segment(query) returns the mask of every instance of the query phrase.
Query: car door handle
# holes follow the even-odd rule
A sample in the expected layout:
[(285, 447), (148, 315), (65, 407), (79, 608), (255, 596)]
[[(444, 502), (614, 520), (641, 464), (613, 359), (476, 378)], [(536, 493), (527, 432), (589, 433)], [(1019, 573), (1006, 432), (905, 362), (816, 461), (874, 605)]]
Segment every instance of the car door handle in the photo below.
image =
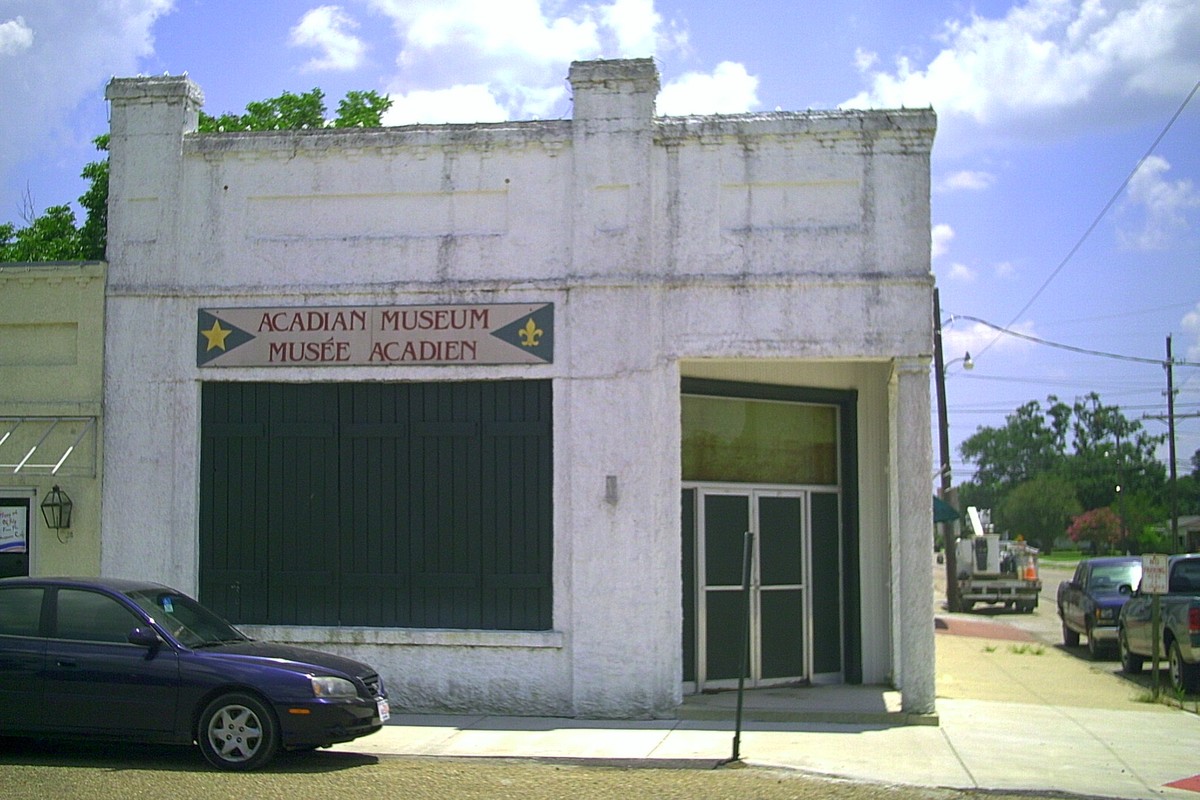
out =
[(77, 662), (73, 660), (57, 659), (56, 662), (56, 666), (66, 668), (73, 668), (77, 667)]

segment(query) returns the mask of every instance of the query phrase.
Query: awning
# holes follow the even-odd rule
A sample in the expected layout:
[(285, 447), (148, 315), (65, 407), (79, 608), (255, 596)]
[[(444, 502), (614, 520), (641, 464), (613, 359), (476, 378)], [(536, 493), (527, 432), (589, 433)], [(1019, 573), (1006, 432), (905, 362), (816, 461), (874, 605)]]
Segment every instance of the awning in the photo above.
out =
[(936, 496), (933, 496), (933, 515), (935, 523), (952, 522), (961, 518), (961, 514), (951, 505)]
[(62, 416), (28, 416), (16, 417), (0, 416), (0, 473), (40, 475), (96, 475), (96, 418), (89, 416), (66, 417)]

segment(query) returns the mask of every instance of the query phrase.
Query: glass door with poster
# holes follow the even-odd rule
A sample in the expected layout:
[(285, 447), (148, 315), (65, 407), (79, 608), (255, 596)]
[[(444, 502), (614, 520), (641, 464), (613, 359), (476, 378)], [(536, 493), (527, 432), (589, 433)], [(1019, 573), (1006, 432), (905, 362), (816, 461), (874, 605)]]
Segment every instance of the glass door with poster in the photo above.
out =
[(0, 578), (4, 577), (25, 576), (29, 574), (29, 547), (31, 520), (31, 498), (0, 497)]

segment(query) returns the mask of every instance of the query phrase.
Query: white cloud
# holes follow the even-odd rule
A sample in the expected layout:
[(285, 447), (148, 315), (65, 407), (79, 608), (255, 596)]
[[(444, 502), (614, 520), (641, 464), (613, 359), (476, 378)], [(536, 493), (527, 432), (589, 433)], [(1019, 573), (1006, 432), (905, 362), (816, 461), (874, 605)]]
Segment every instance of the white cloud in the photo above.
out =
[(1194, 309), (1190, 311), (1182, 318), (1181, 322), (1183, 329), (1193, 337), (1194, 341), (1189, 344), (1187, 348), (1187, 360), (1192, 361), (1200, 361), (1200, 303), (1198, 303)]
[(0, 56), (14, 54), (32, 47), (34, 37), (33, 30), (29, 28), (21, 16), (15, 17), (17, 18), (0, 23)]
[(654, 0), (615, 0), (611, 5), (599, 7), (598, 13), (604, 28), (611, 30), (616, 40), (616, 55), (623, 57), (645, 57), (653, 55), (661, 55), (665, 52), (686, 46), (687, 34), (666, 26), (662, 17), (654, 8)]
[[(614, 0), (597, 3), (563, 3), (546, 0), (404, 0), (367, 0), (370, 9), (389, 19), (399, 43), (396, 58), (398, 71), (386, 85), (393, 98), (425, 117), (444, 107), (443, 121), (462, 118), (462, 112), (444, 103), (454, 97), (475, 103), (476, 113), (502, 108), (501, 120), (568, 115), (566, 74), (571, 61), (606, 57), (651, 57), (686, 47), (687, 33), (655, 10), (653, 0)], [(398, 108), (388, 118), (403, 119)]]
[(417, 90), (404, 94), (390, 94), (393, 104), (381, 121), (385, 125), (397, 125), (423, 123), (469, 123), (502, 121), (508, 118), (507, 109), (499, 103), (487, 85), (458, 85), (442, 90)]
[(596, 53), (600, 48), (599, 24), (594, 15), (583, 10), (572, 16), (550, 16), (544, 13), (540, 0), (508, 0), (502, 3), (486, 0), (371, 0), (372, 7), (391, 18), (405, 44), (399, 60), (405, 62), (451, 47), (467, 50), (484, 57), (503, 57), (533, 64), (560, 64)]
[(931, 231), (931, 256), (935, 259), (948, 252), (950, 242), (953, 240), (955, 234), (951, 226), (945, 223), (941, 223), (932, 226)]
[(856, 48), (855, 53), (854, 64), (857, 71), (864, 74), (875, 67), (879, 62), (878, 54), (860, 48)]
[(757, 91), (759, 78), (750, 75), (742, 64), (727, 61), (719, 64), (712, 73), (690, 72), (663, 87), (658, 97), (656, 109), (659, 114), (672, 115), (746, 112), (758, 105)]
[[(944, 351), (947, 359), (954, 358), (956, 354), (968, 352), (978, 354), (986, 350), (994, 352), (1008, 352), (1021, 351), (1030, 348), (1033, 344), (1027, 340), (1001, 332), (987, 325), (966, 321), (955, 321), (951, 317), (951, 322), (943, 326), (942, 334)], [(1023, 335), (1037, 337), (1033, 322), (1025, 322), (1010, 327), (1009, 330)]]
[(320, 6), (307, 12), (290, 32), (290, 45), (315, 48), (322, 54), (309, 61), (303, 68), (308, 71), (347, 71), (355, 69), (361, 64), (366, 48), (364, 43), (350, 31), (358, 27), (358, 23), (339, 6)]
[(1188, 230), (1188, 213), (1200, 206), (1200, 194), (1189, 179), (1170, 181), (1165, 177), (1171, 165), (1160, 156), (1150, 156), (1141, 165), (1128, 184), (1126, 199), (1121, 209), (1123, 217), (1138, 216), (1137, 211), (1143, 212), (1138, 227), (1123, 226), (1118, 229), (1118, 238), (1124, 246), (1140, 250), (1159, 250), (1168, 246), (1176, 234)]
[(898, 57), (890, 71), (878, 69), (873, 54), (856, 54), (856, 61), (868, 87), (843, 105), (850, 107), (934, 107), (943, 123), (939, 136), (966, 123), (985, 126), (1004, 136), (1043, 136), (1095, 125), (1106, 125), (1141, 114), (1160, 116), (1165, 103), (1175, 103), (1200, 72), (1200, 3), (1188, 0), (1030, 0), (995, 19), (978, 16), (946, 22), (941, 38), (944, 47), (923, 67), (907, 57)]
[[(153, 53), (152, 26), (158, 18), (172, 10), (173, 0), (124, 0), (119, 3), (81, 3), (76, 0), (42, 0), (24, 4), (23, 17), (3, 23), (4, 59), (0, 75), (0, 108), (7, 110), (20, 109), (20, 113), (0, 114), (0, 176), (7, 179), (16, 167), (39, 155), (50, 154), (82, 164), (97, 155), (88, 140), (99, 131), (91, 131), (85, 140), (67, 128), (68, 117), (87, 99), (100, 106), (108, 77), (138, 73), (139, 59)], [(63, 202), (68, 198), (52, 198), (53, 203)], [(0, 218), (6, 216), (7, 209), (0, 209)]]
[(976, 272), (965, 264), (956, 262), (951, 265), (948, 277), (952, 280), (960, 282), (973, 282), (976, 277)]
[[(687, 31), (660, 15), (652, 0), (613, 0), (607, 3), (567, 5), (537, 0), (511, 0), (502, 4), (489, 0), (369, 0), (371, 8), (389, 18), (402, 44), (396, 60), (401, 69), (387, 87), (396, 104), (386, 119), (398, 121), (461, 121), (465, 114), (480, 120), (562, 116), (566, 110), (566, 75), (570, 61), (606, 57), (653, 57), (687, 48)], [(709, 73), (694, 72), (663, 88), (659, 98), (658, 113), (743, 112), (756, 105), (757, 78), (748, 75), (743, 65), (725, 62)], [(467, 103), (466, 110), (453, 104)]]
[(980, 171), (963, 170), (954, 173), (940, 180), (935, 187), (935, 191), (943, 192), (966, 191), (983, 191), (995, 184), (995, 176), (989, 173)]

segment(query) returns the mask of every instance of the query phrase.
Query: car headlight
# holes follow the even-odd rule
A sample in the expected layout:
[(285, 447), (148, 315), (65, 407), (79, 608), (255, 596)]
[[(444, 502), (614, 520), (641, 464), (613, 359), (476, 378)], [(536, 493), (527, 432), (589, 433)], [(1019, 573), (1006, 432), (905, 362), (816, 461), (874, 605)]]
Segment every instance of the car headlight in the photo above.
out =
[(357, 696), (357, 689), (351, 681), (342, 678), (327, 676), (315, 676), (311, 678), (312, 690), (315, 697), (322, 698), (352, 698)]
[(1096, 618), (1099, 620), (1114, 620), (1116, 617), (1116, 609), (1110, 608), (1097, 608), (1095, 611)]

